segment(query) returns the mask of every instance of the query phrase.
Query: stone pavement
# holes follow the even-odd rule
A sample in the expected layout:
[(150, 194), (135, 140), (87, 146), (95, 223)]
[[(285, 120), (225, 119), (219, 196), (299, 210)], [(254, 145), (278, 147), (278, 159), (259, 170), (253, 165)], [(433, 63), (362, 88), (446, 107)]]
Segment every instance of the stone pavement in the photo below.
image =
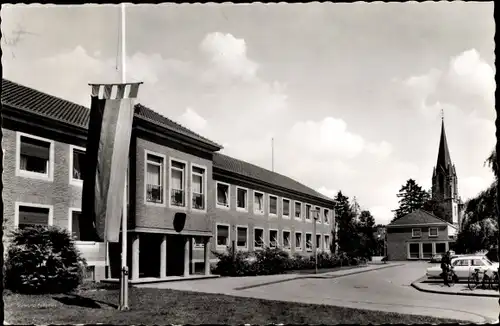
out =
[(474, 296), (499, 298), (499, 292), (495, 290), (478, 288), (471, 290), (468, 287), (467, 283), (458, 283), (450, 287), (444, 285), (442, 281), (427, 281), (426, 277), (421, 278), (412, 283), (412, 286), (419, 291), (431, 293), (453, 295)]

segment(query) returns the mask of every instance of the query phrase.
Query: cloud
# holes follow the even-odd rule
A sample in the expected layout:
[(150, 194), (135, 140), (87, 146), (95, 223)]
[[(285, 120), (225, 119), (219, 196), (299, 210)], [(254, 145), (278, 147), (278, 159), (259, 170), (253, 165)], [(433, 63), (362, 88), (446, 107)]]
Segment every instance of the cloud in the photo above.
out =
[(185, 111), (179, 118), (179, 122), (189, 129), (190, 129), (196, 132), (200, 132), (204, 130), (205, 129), (207, 125), (207, 121), (195, 111), (192, 108), (188, 107)]
[(442, 70), (435, 68), (430, 69), (428, 73), (421, 75), (411, 76), (401, 82), (403, 86), (402, 92), (402, 96), (408, 100), (428, 118), (434, 118), (434, 116), (440, 114), (439, 110), (447, 106), (456, 107), (468, 111), (479, 109), (482, 116), (489, 117), (493, 117), (494, 111), (494, 95), (496, 87), (494, 68), (484, 61), (476, 49), (469, 49), (451, 58), (447, 67)]
[(467, 200), (476, 196), (482, 191), (486, 190), (491, 184), (490, 180), (486, 180), (485, 178), (476, 176), (467, 177), (459, 180), (458, 183), (458, 187), (460, 195), (461, 195), (463, 200)]
[(374, 206), (369, 208), (370, 213), (371, 213), (375, 220), (376, 224), (381, 224), (385, 225), (389, 224), (393, 217), (394, 217), (394, 213), (391, 210), (391, 209), (385, 206)]
[(326, 188), (327, 187), (323, 186), (315, 190), (322, 194), (332, 199), (337, 195), (338, 191), (338, 190)]
[(378, 158), (383, 159), (387, 157), (392, 153), (393, 149), (392, 145), (386, 141), (382, 141), (382, 142), (378, 144), (376, 143), (368, 143), (366, 147), (367, 152), (368, 152), (377, 156)]
[(251, 80), (255, 77), (258, 65), (247, 57), (247, 48), (245, 40), (236, 38), (231, 34), (226, 34), (218, 32), (206, 34), (206, 36), (200, 44), (201, 51), (205, 53), (213, 65), (210, 70), (207, 71), (205, 78), (210, 79), (216, 77), (219, 73), (223, 73), (233, 77), (239, 77), (246, 81)]
[(318, 122), (310, 121), (298, 122), (294, 124), (290, 131), (289, 135), (290, 141), (298, 146), (309, 149), (310, 152), (326, 155), (332, 154), (348, 158), (352, 158), (358, 155), (363, 149), (364, 145), (364, 141), (362, 137), (347, 130), (347, 124), (341, 119), (336, 119), (329, 116)]

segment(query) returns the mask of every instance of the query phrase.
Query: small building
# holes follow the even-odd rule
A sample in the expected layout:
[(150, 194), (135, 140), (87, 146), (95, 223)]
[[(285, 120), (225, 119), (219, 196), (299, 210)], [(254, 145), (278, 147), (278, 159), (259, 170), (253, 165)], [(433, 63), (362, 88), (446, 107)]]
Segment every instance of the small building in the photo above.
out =
[[(142, 278), (160, 278), (210, 273), (210, 264), (216, 262), (215, 252), (225, 251), (234, 242), (237, 250), (260, 250), (265, 246), (280, 247), (289, 252), (310, 255), (314, 241), (320, 251), (330, 251), (332, 227), (335, 223), (333, 213), (333, 200), (286, 176), (219, 153), (221, 146), (138, 103), (134, 114), (127, 183), (128, 227), (128, 261), (130, 279), (135, 282)], [(121, 244), (110, 244), (108, 249), (102, 242), (88, 241), (79, 221), (86, 218), (81, 213), (82, 179), (90, 109), (8, 80), (2, 79), (3, 140), (4, 161), (3, 168), (4, 234), (15, 228), (31, 225), (51, 225), (67, 228), (73, 235), (89, 266), (89, 278), (96, 280), (119, 277)], [(313, 234), (313, 209), (320, 211), (315, 240)], [(104, 260), (108, 251), (109, 263)]]
[(419, 209), (398, 219), (387, 225), (387, 255), (391, 261), (430, 259), (434, 254), (443, 254), (452, 247), (455, 241), (458, 230), (457, 226), (442, 219), (422, 209)]

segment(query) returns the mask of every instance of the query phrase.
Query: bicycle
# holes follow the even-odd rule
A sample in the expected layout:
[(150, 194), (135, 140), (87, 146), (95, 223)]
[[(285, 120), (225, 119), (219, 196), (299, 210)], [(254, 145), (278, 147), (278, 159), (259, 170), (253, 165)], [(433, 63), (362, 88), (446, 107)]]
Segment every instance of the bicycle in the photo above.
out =
[(492, 271), (492, 277), (489, 277), (489, 289), (496, 290), (498, 290), (499, 278), (498, 271)]
[[(480, 284), (483, 289), (487, 289), (487, 285), (491, 286), (491, 280), (492, 278), (487, 275), (487, 271), (481, 271), (481, 268), (475, 268), (473, 272), (469, 275), (468, 282), (468, 288), (471, 290), (475, 290), (473, 289), (477, 288)], [(483, 274), (483, 276), (480, 280), (480, 274)]]
[(458, 277), (454, 271), (453, 267), (451, 267), (447, 270), (446, 274), (448, 282), (448, 283), (450, 287), (456, 285), (454, 284), (458, 282)]

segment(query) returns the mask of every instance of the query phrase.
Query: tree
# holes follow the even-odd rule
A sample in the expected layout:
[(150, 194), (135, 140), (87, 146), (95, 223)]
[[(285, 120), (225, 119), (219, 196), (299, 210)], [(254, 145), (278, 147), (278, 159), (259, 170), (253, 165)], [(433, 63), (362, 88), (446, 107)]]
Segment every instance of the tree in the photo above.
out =
[(399, 208), (393, 211), (396, 213), (394, 218), (391, 222), (414, 211), (423, 207), (424, 203), (428, 201), (430, 197), (429, 193), (416, 183), (416, 181), (412, 179), (409, 179), (404, 186), (402, 186), (397, 195), (398, 198), (400, 198), (399, 203)]
[(440, 202), (436, 200), (431, 198), (432, 199), (427, 200), (421, 208), (429, 212), (442, 219), (445, 219), (445, 211), (444, 207), (440, 204)]
[(335, 240), (340, 250), (350, 255), (354, 255), (356, 251), (357, 247), (357, 241), (359, 244), (359, 238), (357, 233), (357, 229), (355, 223), (354, 213), (351, 208), (348, 197), (343, 195), (340, 190), (335, 198), (334, 197), (336, 218), (338, 227), (337, 233), (337, 237)]
[[(461, 225), (461, 229), (457, 237), (456, 246), (458, 252), (471, 253), (480, 250), (489, 250), (497, 246), (498, 232), (498, 222), (496, 214), (497, 196), (497, 191), (498, 179), (491, 184), (489, 188), (481, 192), (474, 198), (468, 200), (466, 204), (465, 215)], [(498, 170), (496, 162), (496, 151), (493, 151), (491, 155), (486, 159), (485, 164), (489, 165), (496, 177), (498, 178)]]
[(376, 231), (375, 226), (375, 222), (374, 218), (369, 211), (365, 210), (361, 211), (357, 225), (359, 235), (361, 240), (359, 249), (362, 251), (362, 256), (369, 257), (373, 256), (376, 251), (377, 247), (377, 240), (375, 235)]

